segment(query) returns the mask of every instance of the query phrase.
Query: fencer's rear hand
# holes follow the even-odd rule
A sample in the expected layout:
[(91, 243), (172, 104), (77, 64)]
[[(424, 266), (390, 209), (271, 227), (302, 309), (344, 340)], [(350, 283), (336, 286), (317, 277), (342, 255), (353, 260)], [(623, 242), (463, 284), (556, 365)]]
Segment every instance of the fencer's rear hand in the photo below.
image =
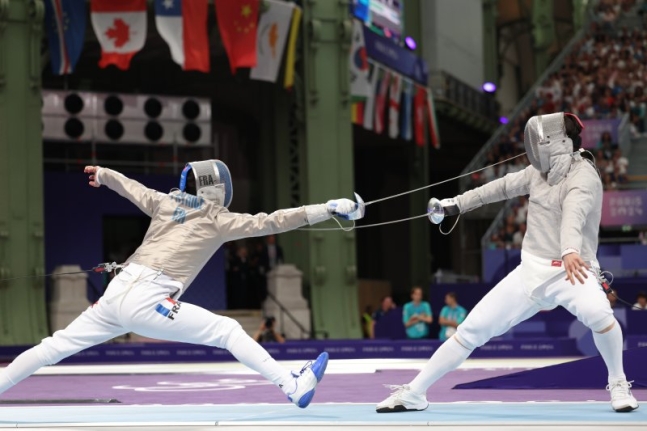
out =
[(97, 166), (86, 166), (84, 170), (84, 173), (89, 174), (89, 185), (95, 187), (100, 187), (101, 184), (98, 182), (97, 177), (97, 173), (101, 167)]
[(347, 219), (348, 215), (354, 211), (358, 208), (358, 204), (349, 199), (341, 198), (343, 199), (329, 200), (326, 204), (329, 213), (336, 216)]
[(588, 278), (587, 271), (590, 267), (586, 262), (582, 260), (578, 253), (573, 252), (568, 254), (563, 257), (564, 266), (566, 271), (567, 276), (564, 280), (569, 280), (571, 284), (575, 285), (575, 277), (582, 284), (584, 284), (584, 280)]
[(460, 214), (461, 210), (457, 200), (454, 198), (447, 198), (440, 201), (440, 205), (444, 208), (445, 216), (452, 216)]

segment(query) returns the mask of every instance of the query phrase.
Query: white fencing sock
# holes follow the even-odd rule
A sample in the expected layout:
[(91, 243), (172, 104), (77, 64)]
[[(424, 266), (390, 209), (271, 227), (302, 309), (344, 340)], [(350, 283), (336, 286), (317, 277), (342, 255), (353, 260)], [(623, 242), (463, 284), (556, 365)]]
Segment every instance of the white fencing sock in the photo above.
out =
[(2, 393), (29, 376), (46, 364), (40, 359), (36, 351), (37, 346), (24, 352), (20, 355), (10, 364), (0, 372), (0, 393)]
[(465, 361), (472, 351), (464, 347), (456, 341), (453, 336), (438, 348), (421, 371), (409, 384), (410, 389), (415, 393), (426, 394), (427, 389), (434, 383), (447, 373), (456, 369), (459, 365)]
[(626, 380), (623, 367), (623, 338), (621, 329), (619, 324), (616, 320), (612, 329), (602, 334), (593, 331), (593, 336), (594, 342), (604, 361), (607, 367), (609, 375), (609, 382), (620, 380)]
[(227, 349), (237, 360), (253, 370), (256, 371), (279, 387), (286, 394), (294, 392), (296, 385), (291, 373), (280, 365), (271, 357), (267, 351), (240, 328), (237, 328), (238, 334), (231, 334)]

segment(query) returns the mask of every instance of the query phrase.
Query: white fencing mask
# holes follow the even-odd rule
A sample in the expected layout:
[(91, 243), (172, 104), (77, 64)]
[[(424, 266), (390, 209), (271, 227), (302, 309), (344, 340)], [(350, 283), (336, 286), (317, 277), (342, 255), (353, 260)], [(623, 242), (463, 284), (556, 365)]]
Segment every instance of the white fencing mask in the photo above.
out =
[(233, 197), (233, 187), (230, 173), (228, 168), (225, 163), (216, 159), (187, 163), (181, 174), (179, 189), (185, 192), (189, 171), (192, 171), (195, 179), (197, 196), (216, 203), (225, 207), (229, 207)]

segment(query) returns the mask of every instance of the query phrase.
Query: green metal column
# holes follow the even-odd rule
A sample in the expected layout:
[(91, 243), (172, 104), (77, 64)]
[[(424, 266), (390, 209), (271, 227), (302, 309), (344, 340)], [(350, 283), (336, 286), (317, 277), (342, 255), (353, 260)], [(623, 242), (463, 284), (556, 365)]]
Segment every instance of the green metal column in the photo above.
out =
[(534, 42), (535, 56), (535, 67), (536, 77), (539, 77), (549, 65), (549, 49), (555, 40), (555, 35), (554, 4), (554, 0), (534, 0), (532, 8), (532, 22), (533, 28), (532, 33)]
[(498, 13), (497, 8), (497, 0), (483, 0), (482, 10), (483, 12), (483, 43), (484, 65), (484, 82), (492, 82), (498, 85), (499, 81), (499, 72), (497, 40), (497, 34), (496, 21)]
[[(303, 70), (303, 110), (296, 108), (305, 114), (303, 136), (299, 136), (299, 128), (294, 128), (289, 132), (301, 143), (298, 156), (287, 154), (287, 163), (294, 163), (298, 159), (300, 171), (300, 192), (302, 203), (321, 203), (333, 198), (353, 198), (354, 185), (353, 176), (353, 147), (350, 108), (348, 59), (352, 29), (347, 2), (324, 0), (305, 0), (304, 5), (302, 42)], [(343, 232), (311, 232), (302, 232), (301, 259), (305, 264), (309, 284), (314, 327), (319, 331), (325, 331), (330, 338), (357, 338), (361, 337), (360, 320), (358, 314), (355, 234)]]
[[(44, 7), (41, 0), (0, 0), (0, 185), (0, 278), (16, 276), (43, 274), (44, 261), (43, 244), (43, 177), (41, 119), (41, 48)], [(47, 325), (44, 290), (44, 277), (0, 282), (0, 345), (35, 343), (47, 335)]]
[(573, 0), (573, 19), (574, 31), (577, 32), (582, 26), (584, 22), (586, 12), (588, 4), (588, 0)]
[[(431, 268), (430, 264), (429, 223), (418, 220), (409, 224), (410, 256), (410, 278), (412, 285), (419, 285), (424, 288), (429, 284)], [(410, 189), (415, 189), (428, 184), (429, 174), (429, 153), (434, 150), (429, 147), (420, 148), (410, 142), (409, 183)], [(417, 41), (416, 55), (420, 55), (425, 42), (422, 36), (422, 16), (420, 0), (410, 0), (405, 3), (404, 12), (404, 33)], [(429, 191), (420, 191), (409, 195), (410, 214), (419, 214), (425, 211), (429, 198)]]

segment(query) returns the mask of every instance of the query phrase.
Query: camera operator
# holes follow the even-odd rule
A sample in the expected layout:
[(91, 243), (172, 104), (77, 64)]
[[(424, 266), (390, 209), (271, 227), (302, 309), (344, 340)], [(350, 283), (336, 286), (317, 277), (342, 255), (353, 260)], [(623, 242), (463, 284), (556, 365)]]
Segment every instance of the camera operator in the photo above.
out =
[(273, 342), (284, 343), (285, 339), (281, 334), (274, 329), (275, 317), (267, 317), (261, 324), (259, 329), (254, 336), (254, 339), (259, 343)]

